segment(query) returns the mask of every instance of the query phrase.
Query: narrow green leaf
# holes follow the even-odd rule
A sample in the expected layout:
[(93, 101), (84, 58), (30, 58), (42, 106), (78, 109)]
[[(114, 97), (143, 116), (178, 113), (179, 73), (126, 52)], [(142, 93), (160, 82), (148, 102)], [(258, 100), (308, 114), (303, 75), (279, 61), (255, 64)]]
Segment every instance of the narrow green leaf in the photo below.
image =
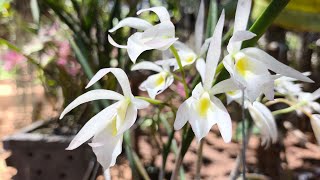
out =
[(211, 0), (210, 3), (208, 15), (206, 31), (206, 37), (208, 38), (212, 36), (214, 29), (218, 19), (218, 9), (217, 0)]
[(286, 6), (289, 2), (291, 0), (273, 0), (260, 16), (254, 23), (249, 30), (250, 31), (256, 34), (257, 36), (251, 39), (244, 42), (242, 46), (242, 48), (254, 46), (256, 43), (265, 32), (267, 29), (277, 17)]

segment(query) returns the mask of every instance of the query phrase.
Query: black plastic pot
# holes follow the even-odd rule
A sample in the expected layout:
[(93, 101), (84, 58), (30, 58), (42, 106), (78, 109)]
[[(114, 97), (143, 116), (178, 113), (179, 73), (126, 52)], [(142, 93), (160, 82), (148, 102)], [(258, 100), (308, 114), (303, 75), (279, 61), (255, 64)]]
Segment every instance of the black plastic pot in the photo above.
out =
[(7, 165), (17, 168), (17, 175), (12, 178), (15, 180), (81, 180), (94, 179), (96, 178), (99, 166), (91, 149), (87, 144), (85, 144), (72, 151), (65, 150), (74, 136), (67, 136), (43, 134), (36, 133), (35, 130), (45, 127), (49, 123), (53, 120), (47, 121), (39, 121), (34, 123), (15, 134), (4, 138), (3, 142), (5, 150), (11, 151), (11, 156), (5, 160)]

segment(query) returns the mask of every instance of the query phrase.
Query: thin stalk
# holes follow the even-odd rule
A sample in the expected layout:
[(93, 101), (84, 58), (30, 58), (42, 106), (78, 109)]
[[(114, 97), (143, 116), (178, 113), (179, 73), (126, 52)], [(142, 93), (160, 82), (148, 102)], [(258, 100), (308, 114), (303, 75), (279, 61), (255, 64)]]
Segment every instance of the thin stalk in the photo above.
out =
[(201, 172), (202, 160), (203, 150), (204, 140), (203, 138), (200, 142), (197, 154), (197, 158), (196, 171), (195, 179), (198, 180), (202, 179), (201, 178)]
[(172, 72), (173, 77), (178, 81), (183, 83), (182, 77), (181, 79), (178, 75), (177, 75), (173, 73)]
[(133, 158), (137, 169), (140, 174), (144, 180), (151, 180), (151, 179), (148, 174), (139, 158), (137, 154), (133, 151), (132, 152)]
[[(266, 106), (268, 106), (278, 103), (284, 103), (290, 106), (290, 107), (285, 109), (274, 111), (271, 113), (275, 114), (273, 113), (277, 114), (281, 114), (291, 112), (290, 110), (293, 110), (290, 108), (292, 107), (296, 108), (294, 110), (298, 109), (302, 112), (307, 116), (310, 118), (312, 118), (312, 114), (306, 111), (302, 108), (299, 108), (304, 105), (305, 105), (306, 102), (301, 102), (297, 104), (286, 99), (282, 98), (278, 98), (268, 102), (267, 101)], [(282, 113), (281, 111), (283, 110), (284, 112)]]
[(184, 86), (185, 93), (187, 98), (189, 97), (189, 89), (186, 82), (185, 77), (185, 72), (182, 66), (181, 60), (179, 55), (175, 47), (173, 45), (169, 47), (171, 48), (170, 49), (176, 60), (178, 64), (180, 72), (181, 72), (182, 78), (182, 82)]
[[(182, 134), (184, 135), (182, 141), (182, 142), (179, 148), (179, 150), (176, 161), (175, 168), (171, 176), (171, 180), (176, 180), (178, 176), (179, 168), (181, 167), (183, 160), (184, 157), (194, 137), (194, 134), (191, 128), (189, 127), (187, 127), (186, 131), (183, 132), (187, 132)], [(182, 179), (181, 176), (180, 179)]]
[(170, 131), (168, 142), (163, 146), (162, 157), (162, 165), (159, 175), (159, 180), (162, 180), (164, 176), (166, 164), (168, 155), (170, 151), (170, 149), (174, 136), (174, 132), (175, 132), (173, 128), (172, 127), (171, 133)]
[(242, 152), (241, 150), (242, 154), (242, 174), (243, 180), (246, 180), (246, 135), (245, 128), (246, 130), (245, 123), (245, 116), (244, 101), (245, 97), (244, 94), (244, 90), (242, 90), (242, 105), (241, 109), (242, 115)]
[(272, 112), (273, 115), (276, 115), (288, 113), (296, 110), (300, 107), (306, 104), (306, 102), (301, 102), (299, 103), (294, 105), (287, 108), (282, 109), (278, 110)]
[(136, 166), (134, 160), (132, 151), (131, 146), (131, 140), (130, 131), (126, 131), (124, 134), (124, 143), (126, 155), (129, 162), (130, 167), (132, 172), (132, 179), (134, 180), (138, 180), (140, 179), (137, 172)]
[[(236, 160), (235, 161), (235, 165), (233, 169), (230, 174), (229, 179), (230, 180), (236, 180), (239, 173), (239, 168), (241, 164), (242, 160), (242, 155), (240, 152), (237, 156)], [(252, 133), (252, 129), (253, 129), (252, 123), (249, 123), (249, 127), (248, 127), (246, 139), (246, 143), (248, 143)]]
[(169, 104), (161, 101), (159, 100), (149, 98), (141, 96), (135, 96), (135, 98), (143, 100), (148, 102), (154, 105), (164, 106), (168, 106), (169, 107), (173, 110), (176, 111), (176, 108)]
[[(171, 134), (174, 130), (172, 126), (172, 125), (169, 124), (165, 119), (161, 118), (161, 122), (162, 121), (165, 128), (168, 134)], [(179, 152), (177, 144), (178, 143), (174, 140), (176, 139), (172, 139), (171, 145), (171, 149), (174, 153), (177, 157), (179, 153)], [(183, 167), (181, 166), (179, 171), (180, 177), (181, 180), (185, 179), (185, 175)], [(164, 168), (165, 170), (165, 167)]]

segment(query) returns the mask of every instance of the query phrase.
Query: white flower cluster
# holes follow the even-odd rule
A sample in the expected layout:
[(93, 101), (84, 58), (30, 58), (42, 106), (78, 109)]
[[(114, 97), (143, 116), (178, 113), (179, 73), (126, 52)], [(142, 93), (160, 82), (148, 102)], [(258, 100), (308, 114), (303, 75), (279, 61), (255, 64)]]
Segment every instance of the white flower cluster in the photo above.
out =
[[(281, 63), (260, 49), (253, 47), (241, 49), (241, 42), (252, 38), (256, 35), (246, 30), (248, 20), (251, 7), (251, 0), (238, 0), (234, 26), (234, 31), (227, 47), (228, 53), (221, 62), (229, 73), (231, 78), (222, 81), (215, 84), (216, 70), (220, 60), (222, 39), (225, 15), (223, 10), (215, 27), (212, 37), (203, 42), (204, 26), (204, 4), (202, 0), (195, 27), (195, 51), (176, 39), (175, 34), (175, 28), (165, 7), (155, 7), (138, 11), (137, 14), (149, 11), (156, 13), (161, 23), (154, 25), (140, 18), (130, 17), (122, 20), (108, 32), (112, 33), (122, 27), (127, 26), (140, 30), (129, 37), (126, 45), (119, 45), (109, 36), (109, 42), (116, 47), (126, 49), (130, 59), (134, 64), (142, 52), (153, 49), (164, 51), (171, 47), (175, 48), (180, 59), (170, 58), (153, 62), (143, 61), (133, 65), (132, 70), (150, 70), (156, 72), (145, 80), (140, 86), (141, 90), (147, 91), (151, 99), (169, 87), (174, 81), (174, 71), (180, 68), (194, 64), (201, 77), (201, 81), (192, 91), (192, 95), (182, 103), (178, 109), (174, 125), (175, 130), (181, 129), (185, 124), (189, 122), (198, 142), (207, 135), (213, 125), (217, 124), (221, 134), (225, 142), (230, 142), (232, 135), (232, 125), (230, 115), (222, 102), (214, 95), (226, 93), (229, 102), (241, 98), (241, 92), (244, 92), (245, 104), (256, 123), (266, 137), (264, 141), (277, 141), (277, 131), (272, 113), (262, 104), (255, 100), (263, 93), (268, 99), (272, 100), (274, 96), (274, 80), (282, 76), (286, 76), (307, 82), (312, 82), (312, 80), (295, 70)], [(107, 68), (101, 70), (92, 78), (87, 87), (89, 87), (110, 72), (114, 74), (122, 88), (123, 94), (108, 90), (92, 90), (82, 95), (69, 104), (62, 113), (60, 118), (77, 106), (86, 102), (101, 99), (116, 100), (117, 102), (107, 107), (87, 122), (73, 140), (67, 149), (74, 149), (93, 137), (91, 145), (95, 154), (105, 170), (114, 164), (117, 157), (121, 151), (123, 133), (133, 125), (137, 116), (137, 109), (145, 108), (148, 103), (133, 96), (128, 78), (124, 71), (118, 68)], [(270, 74), (269, 70), (279, 74), (275, 75)], [(206, 58), (202, 57), (206, 54)]]

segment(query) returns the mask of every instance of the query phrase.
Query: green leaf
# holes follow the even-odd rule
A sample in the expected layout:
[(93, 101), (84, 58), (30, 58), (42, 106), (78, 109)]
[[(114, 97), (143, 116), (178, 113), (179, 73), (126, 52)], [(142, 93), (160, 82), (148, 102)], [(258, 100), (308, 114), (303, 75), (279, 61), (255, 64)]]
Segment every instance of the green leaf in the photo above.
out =
[(289, 2), (291, 0), (273, 0), (259, 17), (254, 23), (249, 30), (250, 31), (256, 34), (257, 36), (251, 39), (244, 42), (242, 46), (242, 48), (254, 46), (256, 43), (260, 38), (266, 31), (267, 29), (278, 16), (281, 12), (286, 6)]

